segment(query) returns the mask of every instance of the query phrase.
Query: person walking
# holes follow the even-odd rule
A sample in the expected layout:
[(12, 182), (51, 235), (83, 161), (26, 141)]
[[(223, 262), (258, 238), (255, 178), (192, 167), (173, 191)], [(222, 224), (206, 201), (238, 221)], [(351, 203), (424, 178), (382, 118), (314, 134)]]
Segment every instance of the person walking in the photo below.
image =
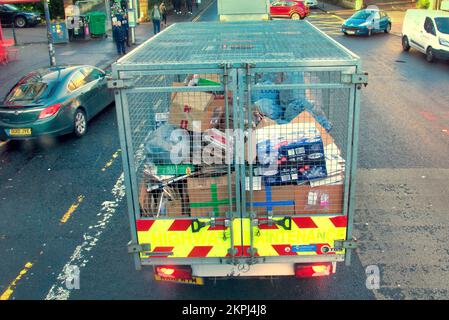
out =
[(153, 23), (154, 31), (154, 35), (155, 35), (160, 32), (160, 27), (161, 23), (162, 15), (157, 4), (154, 4), (154, 6), (151, 12), (150, 16)]
[(174, 11), (176, 14), (180, 14), (181, 12), (181, 7), (180, 0), (173, 0)]
[(165, 1), (162, 1), (159, 7), (159, 9), (162, 15), (162, 21), (164, 22), (164, 26), (168, 25), (167, 24), (167, 13), (166, 6), (164, 2)]
[(113, 35), (113, 39), (116, 43), (117, 51), (119, 55), (124, 54), (126, 54), (125, 39), (125, 32), (120, 20), (119, 20), (115, 22), (114, 21), (112, 31)]
[(186, 0), (187, 10), (187, 14), (193, 14), (192, 11), (193, 11), (192, 6), (192, 0)]
[(121, 22), (122, 26), (122, 27), (124, 30), (125, 38), (125, 42), (128, 48), (129, 46), (130, 48), (129, 37), (129, 29), (128, 16), (127, 14), (123, 14)]

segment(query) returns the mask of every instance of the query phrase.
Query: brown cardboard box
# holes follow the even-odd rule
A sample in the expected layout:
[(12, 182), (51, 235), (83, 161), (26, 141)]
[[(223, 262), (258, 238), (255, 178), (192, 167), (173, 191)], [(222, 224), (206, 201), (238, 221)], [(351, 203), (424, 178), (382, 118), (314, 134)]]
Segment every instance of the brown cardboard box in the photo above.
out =
[[(271, 199), (267, 199), (267, 195), (265, 187), (262, 187), (261, 190), (254, 190), (253, 195), (253, 209), (257, 215), (267, 215), (271, 205), (272, 215), (293, 215), (295, 211), (294, 196), (292, 190), (295, 186), (287, 185), (289, 186), (271, 186)], [(250, 193), (247, 191), (248, 210), (249, 208), (249, 201)]]
[(179, 200), (171, 200), (166, 202), (166, 216), (169, 217), (178, 217), (183, 215), (183, 204), (181, 199), (177, 199)]
[(201, 121), (201, 131), (206, 131), (209, 127), (210, 118), (210, 113), (205, 111), (212, 102), (214, 97), (213, 94), (202, 92), (177, 92), (173, 98), (169, 113), (169, 123), (171, 124), (190, 131), (193, 131), (193, 121)]
[[(191, 216), (216, 216), (224, 217), (228, 211), (235, 210), (235, 199), (232, 210), (229, 206), (228, 180), (227, 175), (217, 177), (195, 178), (187, 178), (187, 192), (189, 199), (189, 204)], [(235, 198), (235, 184), (232, 187), (232, 198)], [(230, 180), (234, 182), (234, 174)]]
[(343, 204), (344, 184), (338, 184), (336, 185), (328, 185), (316, 187), (312, 187), (308, 185), (298, 186), (293, 186), (293, 191), (295, 202), (295, 214), (308, 214), (321, 213), (338, 214), (343, 212)]

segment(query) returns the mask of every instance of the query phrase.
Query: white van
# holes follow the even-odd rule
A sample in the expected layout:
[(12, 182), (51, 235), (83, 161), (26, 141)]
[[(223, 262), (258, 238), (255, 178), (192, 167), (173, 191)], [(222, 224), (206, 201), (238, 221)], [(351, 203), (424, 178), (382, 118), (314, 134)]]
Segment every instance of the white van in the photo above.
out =
[(432, 62), (435, 58), (449, 60), (449, 12), (436, 10), (410, 9), (406, 13), (403, 24), (402, 35), (402, 46), (404, 51), (409, 51), (411, 47), (425, 54), (428, 62)]

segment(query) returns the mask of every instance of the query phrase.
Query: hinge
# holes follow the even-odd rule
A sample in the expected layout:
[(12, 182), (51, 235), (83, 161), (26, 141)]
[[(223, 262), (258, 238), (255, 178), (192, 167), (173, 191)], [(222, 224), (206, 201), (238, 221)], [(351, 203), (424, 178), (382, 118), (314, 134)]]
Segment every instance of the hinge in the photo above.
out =
[(117, 79), (115, 80), (108, 80), (107, 84), (109, 89), (122, 89), (129, 88), (133, 86), (133, 83), (131, 79)]
[(343, 249), (356, 249), (358, 246), (357, 242), (354, 240), (334, 240), (334, 249), (338, 250), (339, 251)]
[(368, 73), (366, 72), (362, 73), (343, 73), (342, 76), (342, 83), (353, 84), (362, 84), (366, 87), (368, 84)]
[(127, 246), (128, 250), (128, 253), (135, 253), (146, 252), (150, 252), (151, 250), (151, 245), (149, 244), (140, 244), (134, 243), (130, 241)]

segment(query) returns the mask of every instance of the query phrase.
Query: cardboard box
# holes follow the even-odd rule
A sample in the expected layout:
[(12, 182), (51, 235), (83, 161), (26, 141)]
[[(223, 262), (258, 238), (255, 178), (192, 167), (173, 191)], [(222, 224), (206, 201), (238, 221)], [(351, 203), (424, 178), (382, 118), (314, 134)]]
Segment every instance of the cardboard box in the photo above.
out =
[(173, 200), (167, 201), (165, 205), (166, 215), (168, 217), (178, 217), (186, 214), (183, 210), (183, 203), (181, 199), (177, 199), (179, 200)]
[(173, 98), (169, 113), (169, 123), (175, 126), (191, 131), (193, 131), (193, 121), (200, 121), (200, 130), (204, 131), (210, 128), (210, 123), (213, 113), (213, 109), (206, 110), (212, 102), (214, 98), (213, 94), (202, 92), (177, 92)]
[[(295, 207), (294, 196), (292, 190), (292, 186), (274, 186), (264, 185), (260, 191), (254, 190), (253, 193), (253, 209), (257, 215), (268, 215), (271, 210), (271, 215), (293, 215), (295, 211)], [(249, 202), (250, 194), (247, 190), (247, 201)], [(247, 204), (248, 210), (250, 207), (249, 203)]]
[[(229, 195), (228, 190), (228, 176), (226, 175), (217, 177), (195, 178), (187, 178), (187, 195), (188, 193), (190, 212), (191, 216), (200, 216), (207, 217), (211, 216), (218, 217), (224, 217), (228, 211), (235, 210), (235, 185), (232, 186), (232, 195)], [(233, 197), (233, 208), (229, 207), (229, 197)], [(231, 181), (235, 179), (233, 174)]]
[(317, 213), (332, 214), (341, 214), (343, 210), (344, 188), (344, 184), (338, 184), (336, 185), (329, 185), (316, 187), (312, 187), (308, 185), (298, 186), (293, 187), (293, 191), (295, 202), (295, 214), (313, 214)]

